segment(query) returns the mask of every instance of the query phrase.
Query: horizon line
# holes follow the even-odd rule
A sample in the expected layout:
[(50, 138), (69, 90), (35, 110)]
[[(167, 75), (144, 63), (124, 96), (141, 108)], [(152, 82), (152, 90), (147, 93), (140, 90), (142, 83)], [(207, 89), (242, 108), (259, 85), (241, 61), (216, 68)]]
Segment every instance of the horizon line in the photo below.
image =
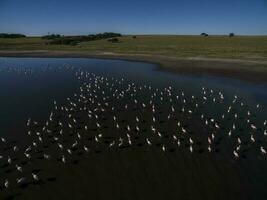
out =
[[(201, 33), (197, 34), (185, 34), (167, 33), (140, 33), (136, 34), (132, 33), (120, 33), (123, 36), (201, 36)], [(0, 32), (0, 34), (22, 34), (26, 36), (27, 37), (41, 37), (47, 35), (52, 35), (52, 34), (64, 36), (87, 36), (87, 35), (103, 33), (109, 32), (111, 31), (107, 31), (105, 32), (100, 32), (84, 34), (63, 34), (57, 33), (39, 34), (28, 34), (9, 32)], [(267, 36), (267, 34), (239, 34), (232, 32), (221, 34), (210, 34), (207, 32), (201, 32), (209, 35), (207, 36), (227, 36), (231, 33), (234, 33), (235, 36)], [(118, 33), (120, 32), (111, 32), (114, 33)]]

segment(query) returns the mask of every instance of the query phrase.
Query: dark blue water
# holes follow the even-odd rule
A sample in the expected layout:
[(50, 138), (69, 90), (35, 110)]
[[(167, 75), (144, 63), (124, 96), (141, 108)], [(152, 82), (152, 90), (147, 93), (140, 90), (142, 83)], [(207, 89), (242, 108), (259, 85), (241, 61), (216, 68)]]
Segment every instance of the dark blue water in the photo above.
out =
[[(258, 129), (255, 137), (261, 134), (259, 142), (252, 149), (247, 158), (235, 160), (232, 154), (232, 147), (235, 142), (235, 137), (231, 139), (233, 143), (222, 143), (220, 152), (209, 154), (205, 146), (205, 153), (195, 153), (191, 155), (186, 149), (165, 154), (147, 150), (143, 151), (127, 150), (119, 152), (96, 154), (92, 154), (80, 165), (73, 166), (68, 164), (66, 168), (54, 162), (39, 163), (39, 168), (43, 168), (43, 178), (46, 184), (39, 188), (30, 187), (23, 191), (17, 190), (23, 195), (29, 195), (27, 199), (38, 196), (40, 192), (44, 194), (54, 196), (56, 192), (62, 197), (70, 198), (68, 193), (61, 188), (62, 184), (69, 192), (75, 187), (75, 196), (90, 195), (94, 193), (93, 199), (100, 196), (109, 198), (109, 190), (119, 197), (133, 193), (134, 195), (143, 197), (143, 193), (147, 197), (160, 195), (178, 198), (179, 194), (183, 194), (182, 199), (213, 199), (217, 197), (223, 199), (235, 199), (235, 197), (242, 199), (265, 199), (267, 193), (265, 189), (267, 184), (266, 159), (259, 151), (259, 146), (267, 147), (267, 140), (262, 135), (264, 129)], [(76, 58), (0, 58), (0, 137), (12, 138), (17, 141), (24, 140), (27, 131), (26, 124), (28, 118), (44, 124), (52, 110), (54, 99), (59, 105), (65, 103), (67, 98), (78, 92), (81, 85), (75, 74), (79, 70), (87, 71), (105, 77), (123, 78), (128, 83), (134, 83), (138, 85), (149, 85), (160, 90), (171, 86), (174, 93), (179, 93), (183, 91), (187, 99), (193, 95), (198, 98), (202, 98), (202, 88), (209, 92), (212, 88), (214, 93), (223, 92), (226, 106), (221, 104), (221, 108), (211, 102), (205, 105), (201, 111), (209, 116), (215, 116), (228, 106), (236, 94), (239, 103), (244, 102), (245, 108), (236, 105), (236, 113), (244, 115), (244, 109), (251, 110), (253, 123), (262, 128), (264, 122), (267, 118), (267, 84), (256, 84), (234, 79), (203, 75), (180, 75), (160, 70), (153, 64), (115, 60), (86, 59)], [(218, 132), (223, 135), (224, 141), (228, 141), (227, 131), (233, 119), (229, 119), (229, 124), (223, 124), (227, 128)], [(52, 171), (59, 176), (53, 185), (49, 179)], [(3, 170), (1, 175), (8, 176), (8, 165), (2, 165)], [(173, 124), (167, 125), (168, 133), (174, 133)], [(245, 138), (249, 131), (243, 130), (240, 135)], [(79, 175), (83, 181), (77, 183), (75, 173)], [(34, 161), (33, 166), (38, 166), (38, 162)], [(196, 135), (201, 135), (195, 127)], [(142, 93), (144, 99), (149, 96)], [(226, 158), (227, 150), (230, 155)], [(55, 192), (50, 192), (53, 187)], [(169, 111), (163, 109), (163, 113)], [(108, 173), (115, 169), (114, 173)], [(89, 183), (91, 190), (87, 188)], [(98, 181), (99, 185), (94, 183)], [(259, 108), (255, 107), (259, 104)]]
[[(250, 105), (253, 106), (257, 104), (261, 104), (262, 112), (258, 115), (262, 117), (266, 116), (267, 98), (267, 84), (255, 84), (228, 78), (224, 78), (212, 76), (183, 75), (175, 74), (158, 70), (155, 65), (145, 63), (116, 60), (84, 59), (78, 58), (0, 58), (0, 135), (16, 137), (21, 133), (26, 122), (29, 117), (39, 120), (48, 116), (53, 100), (62, 101), (76, 91), (78, 86), (77, 81), (73, 74), (73, 70), (79, 68), (84, 68), (99, 75), (122, 78), (123, 77), (128, 80), (136, 83), (147, 84), (160, 88), (171, 86), (178, 90), (182, 90), (189, 94), (198, 94), (202, 87), (213, 89), (215, 91), (221, 91), (227, 96), (231, 97), (237, 95)], [(66, 71), (66, 66), (71, 69)]]

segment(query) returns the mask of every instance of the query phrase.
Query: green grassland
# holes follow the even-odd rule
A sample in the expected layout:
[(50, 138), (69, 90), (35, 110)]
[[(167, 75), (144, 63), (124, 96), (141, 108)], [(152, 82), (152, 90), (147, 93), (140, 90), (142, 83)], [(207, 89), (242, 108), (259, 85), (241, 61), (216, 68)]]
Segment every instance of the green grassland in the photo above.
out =
[(153, 55), (158, 55), (178, 58), (191, 57), (218, 58), (248, 59), (251, 60), (267, 60), (267, 36), (237, 36), (230, 38), (227, 36), (211, 36), (207, 37), (197, 36), (168, 36), (139, 36), (135, 39), (131, 36), (124, 36), (119, 39), (120, 43), (112, 43), (105, 40), (99, 40), (86, 42), (82, 42), (75, 46), (67, 45), (55, 45), (47, 44), (48, 40), (41, 39), (40, 37), (31, 37), (11, 39), (6, 39), (0, 38), (0, 51), (31, 51), (42, 50), (71, 52), (91, 54), (104, 53), (130, 54)]

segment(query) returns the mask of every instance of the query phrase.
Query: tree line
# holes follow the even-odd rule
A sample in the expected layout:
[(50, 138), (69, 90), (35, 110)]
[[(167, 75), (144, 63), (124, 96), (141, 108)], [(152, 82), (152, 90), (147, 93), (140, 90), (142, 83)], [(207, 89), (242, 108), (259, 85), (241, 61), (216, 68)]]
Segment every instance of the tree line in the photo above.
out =
[(12, 34), (4, 33), (0, 33), (0, 38), (21, 38), (26, 37), (26, 35), (20, 34)]
[[(48, 44), (52, 44), (71, 45), (76, 45), (81, 42), (92, 41), (97, 40), (114, 38), (123, 36), (120, 33), (106, 32), (105, 33), (93, 34), (88, 35), (84, 36), (67, 36), (56, 34), (52, 34), (43, 36), (42, 39), (45, 39), (50, 40), (46, 43)], [(116, 42), (118, 40), (117, 38)]]

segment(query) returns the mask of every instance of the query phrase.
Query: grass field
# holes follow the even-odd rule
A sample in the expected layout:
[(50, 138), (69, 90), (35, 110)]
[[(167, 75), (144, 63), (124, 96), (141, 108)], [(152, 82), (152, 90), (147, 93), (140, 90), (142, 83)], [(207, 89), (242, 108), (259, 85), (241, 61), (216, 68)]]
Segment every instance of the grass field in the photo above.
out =
[(112, 43), (105, 40), (92, 41), (88, 42), (83, 42), (75, 46), (63, 45), (46, 45), (47, 41), (37, 37), (33, 37), (13, 39), (0, 39), (0, 51), (44, 50), (57, 51), (67, 51), (79, 53), (78, 52), (91, 54), (100, 53), (138, 54), (147, 55), (159, 55), (173, 57), (187, 57), (222, 58), (247, 59), (252, 60), (267, 60), (267, 36), (238, 36), (231, 38), (224, 36), (211, 36), (207, 37), (197, 36), (137, 36), (136, 40), (130, 36), (125, 36), (121, 38), (119, 43)]

